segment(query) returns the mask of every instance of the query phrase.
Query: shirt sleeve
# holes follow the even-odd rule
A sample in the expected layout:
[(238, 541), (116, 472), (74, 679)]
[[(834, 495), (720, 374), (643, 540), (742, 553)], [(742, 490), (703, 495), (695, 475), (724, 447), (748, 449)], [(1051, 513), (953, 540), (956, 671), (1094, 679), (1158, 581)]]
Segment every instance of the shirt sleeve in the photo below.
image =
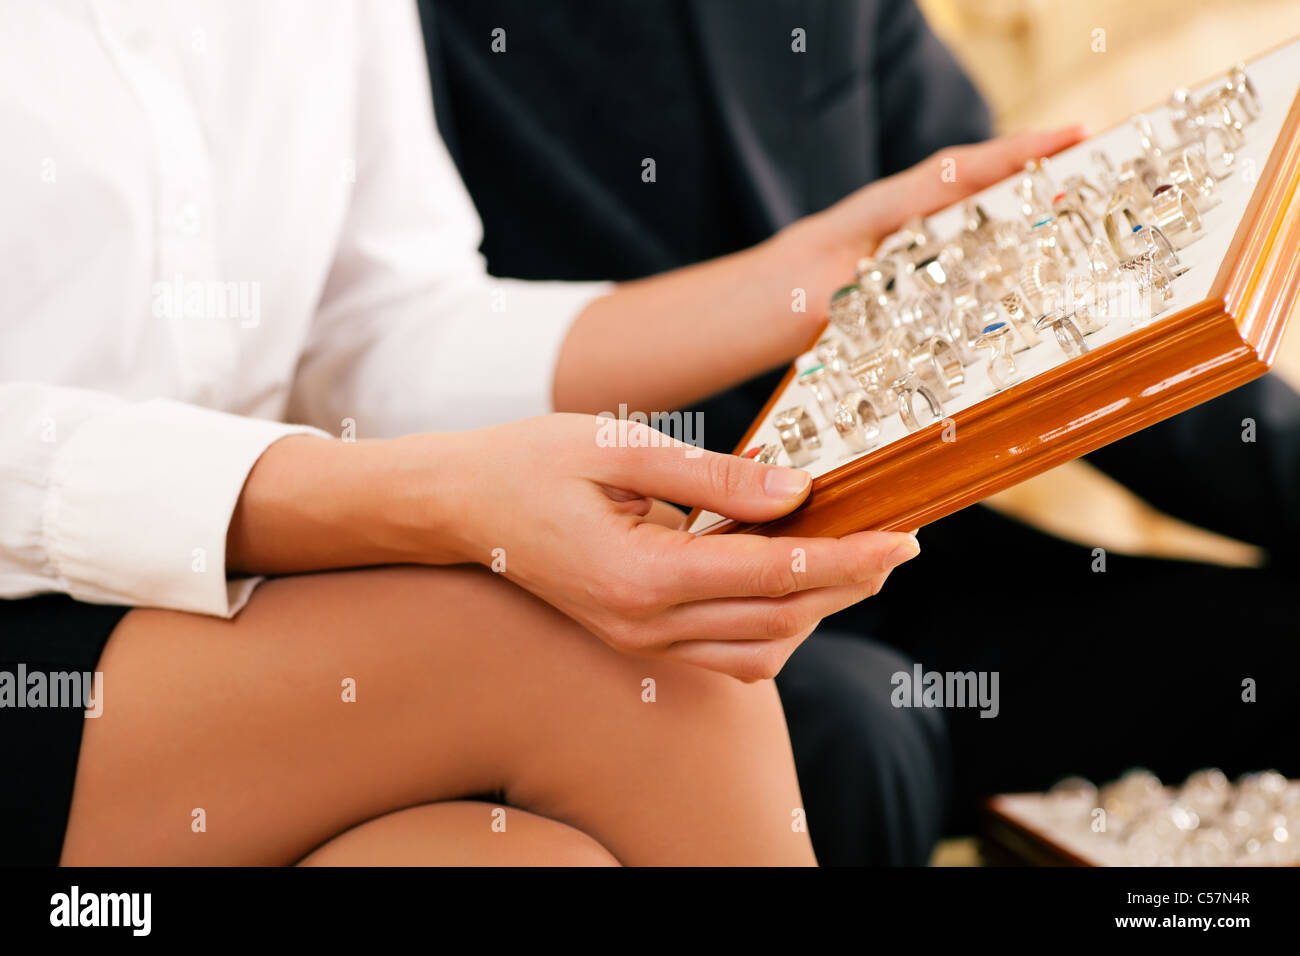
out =
[(358, 81), (356, 93), (355, 170), (347, 217), (294, 383), (288, 418), (334, 428), (345, 419), (353, 420), (358, 438), (388, 437), (419, 431), (473, 428), (551, 411), (553, 374), (560, 348), (573, 320), (588, 302), (610, 290), (607, 283), (531, 282), (490, 277), (478, 249), (483, 227), (436, 128), (414, 2), (381, 2), (358, 7)]
[(13, 598), (56, 590), (88, 602), (164, 608), (229, 617), (243, 606), (259, 578), (227, 579), (225, 561), (227, 528), (248, 473), (262, 452), (277, 439), (295, 433), (325, 434), (309, 428), (235, 416), (164, 399), (130, 402), (93, 391), (40, 384), (0, 383), (0, 597)]

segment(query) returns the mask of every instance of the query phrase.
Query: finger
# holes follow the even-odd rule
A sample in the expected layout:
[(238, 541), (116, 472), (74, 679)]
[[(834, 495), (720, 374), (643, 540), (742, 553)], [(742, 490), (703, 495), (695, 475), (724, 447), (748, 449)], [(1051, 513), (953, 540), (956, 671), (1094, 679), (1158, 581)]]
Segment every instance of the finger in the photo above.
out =
[(741, 521), (758, 522), (775, 519), (794, 509), (806, 497), (812, 479), (802, 470), (762, 464), (734, 455), (719, 454), (670, 439), (647, 426), (621, 420), (603, 425), (623, 430), (616, 443), (609, 440), (595, 452), (593, 478), (612, 487), (703, 508)]
[(755, 597), (775, 598), (810, 589), (856, 584), (887, 572), (920, 553), (916, 537), (900, 532), (862, 532), (841, 538), (768, 537), (744, 534), (701, 536), (673, 533), (648, 524), (635, 530), (643, 538), (636, 551), (645, 556), (646, 565), (638, 569), (638, 578), (646, 589), (646, 600), (654, 605), (682, 604), (710, 599)]
[(783, 640), (811, 630), (823, 618), (875, 595), (884, 584), (887, 574), (882, 573), (864, 582), (799, 592), (782, 598), (724, 598), (678, 606), (657, 619), (646, 635), (653, 646), (667, 647), (677, 643), (702, 640), (732, 642)]
[(725, 642), (701, 640), (684, 642), (670, 646), (653, 656), (680, 661), (727, 675), (746, 682), (770, 679), (776, 676), (792, 654), (809, 634), (804, 633), (787, 639), (770, 641), (741, 641)]

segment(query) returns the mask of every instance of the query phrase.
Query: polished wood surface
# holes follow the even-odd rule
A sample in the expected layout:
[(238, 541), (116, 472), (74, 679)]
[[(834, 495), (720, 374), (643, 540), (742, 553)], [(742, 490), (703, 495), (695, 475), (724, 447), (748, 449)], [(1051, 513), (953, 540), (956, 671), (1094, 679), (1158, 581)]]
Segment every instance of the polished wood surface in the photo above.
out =
[(983, 804), (980, 831), (980, 854), (989, 866), (1040, 866), (1097, 867), (1098, 863), (1073, 852), (1055, 840), (1050, 835), (1031, 826), (1005, 810), (1000, 799), (995, 797), (988, 800)]
[[(1286, 324), (1300, 301), (1300, 97), (1293, 103), (1207, 299), (952, 414), (956, 441), (943, 442), (944, 424), (940, 421), (814, 479), (808, 500), (790, 516), (760, 526), (725, 520), (702, 530), (701, 534), (748, 531), (772, 535), (837, 536), (865, 529), (908, 530), (918, 528), (1033, 476), (1217, 396), (1269, 371)], [(793, 376), (791, 368), (739, 447), (743, 451)]]

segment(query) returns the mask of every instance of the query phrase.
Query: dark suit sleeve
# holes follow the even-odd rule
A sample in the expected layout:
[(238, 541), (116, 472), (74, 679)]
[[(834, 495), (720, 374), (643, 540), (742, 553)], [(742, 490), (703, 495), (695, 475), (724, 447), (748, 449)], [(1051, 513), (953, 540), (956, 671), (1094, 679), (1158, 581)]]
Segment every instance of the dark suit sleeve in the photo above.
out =
[(1197, 525), (1265, 547), (1276, 560), (1295, 561), (1300, 551), (1300, 396), (1278, 376), (1271, 374), (1090, 454), (1088, 461), (1160, 510)]
[(991, 113), (978, 91), (949, 51), (933, 33), (913, 0), (886, 0), (876, 6), (873, 68), (878, 114), (881, 118), (880, 155), (881, 168), (886, 175), (904, 169), (944, 147), (987, 139), (992, 133)]

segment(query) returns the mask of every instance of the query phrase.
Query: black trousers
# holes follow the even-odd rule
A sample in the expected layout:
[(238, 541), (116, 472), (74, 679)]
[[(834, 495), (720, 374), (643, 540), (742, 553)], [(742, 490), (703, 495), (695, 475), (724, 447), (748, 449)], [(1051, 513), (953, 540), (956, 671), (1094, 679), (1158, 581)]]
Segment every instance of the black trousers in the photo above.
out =
[(889, 700), (892, 674), (910, 670), (912, 663), (897, 651), (856, 635), (836, 633), (822, 627), (794, 653), (776, 681), (786, 713), (810, 834), (821, 865), (925, 865), (947, 817), (951, 757), (944, 715), (934, 710), (894, 709)]
[(922, 531), (923, 557), (895, 571), (886, 587), (890, 597), (869, 611), (864, 604), (832, 618), (833, 627), (885, 635), (929, 670), (998, 672), (999, 713), (987, 720), (974, 707), (943, 711), (954, 755), (951, 827), (962, 833), (973, 827), (979, 798), (990, 793), (1045, 789), (1064, 776), (1078, 774), (1103, 783), (1131, 767), (1144, 766), (1168, 781), (1179, 781), (1195, 769), (1215, 765), (1231, 775), (1268, 768), (1300, 776), (1300, 748), (1295, 741), (1296, 717), (1300, 714), (1299, 567), (1282, 565), (1252, 570), (1107, 555), (1105, 572), (1095, 572), (1092, 549), (1055, 540), (981, 508), (973, 508)]
[[(927, 839), (937, 807), (950, 803), (949, 830), (970, 832), (982, 797), (991, 793), (1044, 789), (1063, 776), (1077, 774), (1102, 782), (1138, 765), (1174, 782), (1201, 767), (1216, 766), (1231, 774), (1271, 768), (1300, 777), (1300, 746), (1294, 740), (1300, 697), (1300, 397), (1277, 377), (1266, 377), (1094, 453), (1088, 460), (1169, 514), (1267, 548), (1271, 560), (1264, 569), (1243, 569), (1106, 554), (1105, 571), (1095, 571), (1093, 548), (1057, 540), (977, 505), (921, 530), (922, 556), (895, 571), (879, 596), (828, 619), (824, 627), (864, 642), (868, 635), (900, 649), (927, 670), (999, 673), (999, 716), (982, 719), (978, 707), (882, 715), (893, 667), (846, 666), (853, 641), (838, 637), (815, 652), (828, 692), (820, 695), (806, 674), (786, 679), (809, 699), (785, 700), (815, 847), (826, 861), (920, 862), (892, 851)], [(913, 726), (923, 712), (943, 719), (951, 747), (951, 774), (924, 779), (918, 769), (944, 761), (936, 750), (908, 765), (896, 754), (872, 763), (862, 755), (939, 743), (938, 731)], [(870, 809), (880, 790), (894, 792), (916, 812), (875, 816)], [(884, 742), (825, 732), (831, 724), (864, 736), (893, 735)], [(735, 391), (712, 405), (736, 401)]]

